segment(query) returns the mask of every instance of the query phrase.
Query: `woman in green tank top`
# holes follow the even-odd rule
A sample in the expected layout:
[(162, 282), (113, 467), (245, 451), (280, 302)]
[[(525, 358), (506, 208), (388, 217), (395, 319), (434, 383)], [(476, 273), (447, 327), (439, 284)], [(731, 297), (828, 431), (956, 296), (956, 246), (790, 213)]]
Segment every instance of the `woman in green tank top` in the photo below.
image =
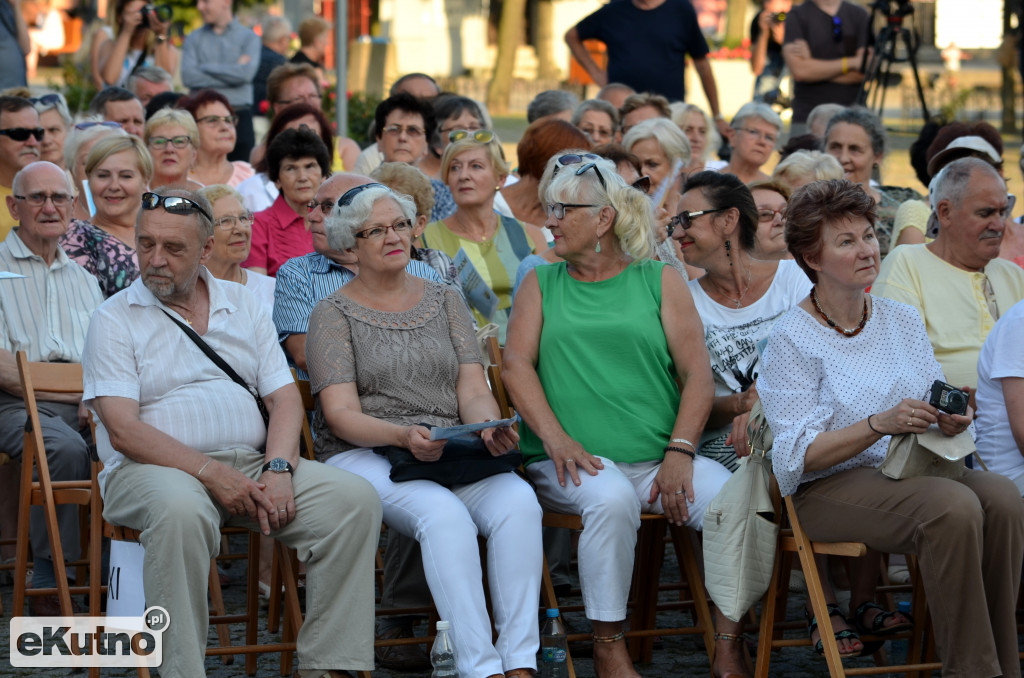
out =
[[(458, 209), (449, 218), (429, 224), (421, 237), (425, 246), (442, 251), (455, 259), (463, 284), (463, 289), (479, 325), (491, 322), (498, 324), (500, 341), (504, 341), (515, 276), (520, 261), (546, 242), (539, 228), (510, 218), (501, 217), (494, 209), (494, 198), (508, 174), (508, 167), (498, 138), (489, 130), (477, 130), (472, 132), (456, 131), (451, 136), (462, 135), (447, 147), (442, 158), (442, 178), (450, 189)], [(465, 270), (470, 264), (480, 279), (469, 276)], [(460, 250), (468, 263), (461, 260)]]
[[(510, 322), (504, 359), (506, 384), (522, 418), (521, 449), (542, 505), (549, 510), (582, 515), (584, 527), (579, 543), (579, 573), (586, 613), (594, 629), (594, 658), (597, 675), (635, 676), (622, 634), (641, 512), (664, 513), (672, 523), (700, 529), (705, 509), (731, 474), (720, 463), (695, 455), (695, 446), (712, 406), (713, 380), (700, 320), (683, 278), (673, 269), (653, 260), (653, 214), (651, 202), (643, 193), (626, 185), (610, 162), (601, 160), (562, 170), (547, 187), (547, 226), (555, 237), (554, 252), (566, 261), (536, 268), (521, 283)], [(746, 678), (740, 625), (717, 614), (714, 675)]]

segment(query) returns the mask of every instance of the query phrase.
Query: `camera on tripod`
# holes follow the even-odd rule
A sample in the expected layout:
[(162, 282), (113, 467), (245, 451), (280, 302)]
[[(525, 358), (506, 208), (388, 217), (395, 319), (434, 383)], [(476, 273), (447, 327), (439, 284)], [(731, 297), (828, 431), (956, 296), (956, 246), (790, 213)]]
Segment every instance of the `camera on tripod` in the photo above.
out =
[(914, 9), (910, 0), (876, 0), (871, 5), (872, 9), (879, 11), (888, 18), (897, 17), (903, 17), (914, 13)]

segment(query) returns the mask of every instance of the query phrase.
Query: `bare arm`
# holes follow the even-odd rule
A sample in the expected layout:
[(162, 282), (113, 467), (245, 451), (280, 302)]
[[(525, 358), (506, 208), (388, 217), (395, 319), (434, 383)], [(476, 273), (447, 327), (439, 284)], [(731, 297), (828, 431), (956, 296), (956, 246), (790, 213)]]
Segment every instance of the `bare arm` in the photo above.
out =
[(907, 244), (921, 244), (926, 242), (925, 235), (919, 229), (912, 227), (906, 227), (901, 230), (896, 243), (892, 246)]
[[(542, 442), (546, 453), (554, 461), (559, 483), (564, 486), (566, 470), (576, 486), (580, 484), (578, 469), (581, 468), (591, 475), (595, 475), (604, 465), (599, 459), (586, 451), (574, 440), (562, 428), (548, 402), (535, 368), (537, 362), (543, 319), (540, 290), (535, 271), (530, 271), (519, 287), (509, 320), (504, 359), (503, 378), (518, 412)], [(566, 462), (571, 459), (575, 462), (566, 467)]]
[(126, 25), (115, 40), (107, 40), (100, 46), (98, 54), (101, 76), (105, 85), (114, 85), (118, 84), (130, 43), (132, 32)]
[[(499, 408), (488, 386), (481, 363), (465, 363), (460, 365), (456, 388), (460, 417), (462, 423), (476, 423), (499, 419), (501, 416)], [(518, 436), (510, 426), (503, 428), (487, 429), (480, 434), (492, 454), (500, 455), (514, 448), (518, 441)]]
[(748, 390), (723, 396), (715, 396), (707, 424), (710, 429), (719, 428), (730, 424), (737, 416), (749, 412), (758, 398), (756, 387), (751, 386)]
[(1003, 377), (1001, 383), (1010, 426), (1013, 437), (1021, 454), (1024, 455), (1024, 377)]
[[(0, 348), (0, 389), (16, 396), (22, 397), (24, 393), (22, 389), (15, 353)], [(81, 402), (81, 394), (69, 393), (50, 393), (36, 391), (37, 400), (70, 404), (77, 404)]]
[(608, 84), (608, 79), (607, 72), (601, 69), (588, 52), (578, 34), (576, 26), (574, 26), (567, 31), (564, 37), (566, 43), (572, 54), (597, 85), (602, 87)]
[(752, 72), (755, 76), (759, 76), (763, 72), (767, 59), (767, 47), (769, 42), (771, 21), (770, 14), (767, 10), (762, 10), (758, 17), (760, 32), (757, 39), (751, 46), (751, 68)]
[(784, 44), (782, 49), (783, 57), (795, 80), (802, 82), (810, 82), (833, 81), (848, 84), (854, 82), (859, 82), (863, 79), (863, 75), (859, 70), (864, 59), (865, 47), (858, 48), (853, 56), (841, 59), (817, 59), (812, 57), (808, 43), (803, 40), (795, 40)]
[(284, 349), (298, 368), (308, 372), (305, 351), (307, 334), (293, 334), (288, 336), (282, 343)]

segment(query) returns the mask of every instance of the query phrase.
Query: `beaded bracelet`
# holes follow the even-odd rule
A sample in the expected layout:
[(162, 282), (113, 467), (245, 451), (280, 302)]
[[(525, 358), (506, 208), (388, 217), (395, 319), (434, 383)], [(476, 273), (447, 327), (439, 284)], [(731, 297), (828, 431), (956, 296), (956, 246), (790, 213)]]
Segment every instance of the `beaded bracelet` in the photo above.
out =
[(676, 446), (668, 446), (664, 448), (665, 453), (666, 452), (672, 451), (684, 454), (688, 456), (693, 460), (695, 460), (695, 452), (687, 449)]

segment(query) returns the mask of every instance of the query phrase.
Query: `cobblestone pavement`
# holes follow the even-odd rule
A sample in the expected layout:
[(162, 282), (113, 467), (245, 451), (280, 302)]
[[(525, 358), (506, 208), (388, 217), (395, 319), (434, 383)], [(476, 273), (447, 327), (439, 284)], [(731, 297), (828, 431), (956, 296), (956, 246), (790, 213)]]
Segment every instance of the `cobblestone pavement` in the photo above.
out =
[[(710, 671), (706, 654), (697, 636), (668, 636), (659, 640), (650, 663), (637, 665), (638, 672), (645, 678), (685, 678), (710, 676)], [(824, 660), (816, 655), (807, 646), (782, 649), (773, 656), (770, 675), (788, 678), (813, 678), (828, 676)], [(228, 610), (241, 610), (245, 604), (244, 566), (238, 564), (228, 572), (233, 582), (223, 589)], [(10, 665), (9, 653), (5, 652), (4, 660), (0, 665), (0, 677), (15, 676), (31, 676), (35, 678), (54, 678), (72, 675), (84, 676), (84, 673), (72, 674), (67, 670), (15, 669)], [(244, 658), (237, 657), (235, 664), (226, 666), (217, 658), (207, 658), (207, 675), (211, 678), (232, 678), (244, 676)], [(270, 677), (279, 675), (279, 659), (277, 654), (259, 655), (257, 676)], [(685, 612), (672, 612), (659, 615), (659, 624), (668, 627), (689, 624), (689, 614)], [(802, 595), (794, 594), (789, 599), (788, 620), (802, 620)], [(662, 575), (663, 582), (674, 581), (677, 573), (674, 556), (670, 548)], [(579, 678), (594, 677), (592, 661), (579, 657), (575, 662)], [(373, 674), (374, 678), (407, 678), (424, 675), (377, 670)], [(581, 613), (568, 612), (566, 616), (571, 624), (581, 630), (586, 630), (586, 622)], [(0, 587), (6, 614), (11, 612), (12, 586)], [(260, 642), (272, 642), (278, 639), (265, 630), (265, 614), (261, 614)], [(104, 669), (102, 675), (111, 677), (134, 676), (133, 670)], [(0, 643), (9, 648), (9, 622), (0, 625)], [(233, 641), (241, 644), (243, 631), (240, 625), (233, 628)], [(848, 662), (848, 666), (870, 666), (871, 659), (856, 659)], [(750, 644), (756, 642), (756, 629), (750, 629), (747, 635)], [(580, 605), (579, 597), (561, 601), (566, 605)], [(417, 626), (416, 633), (426, 633), (426, 623)], [(899, 657), (900, 647), (892, 648), (895, 659)], [(803, 631), (792, 631), (788, 634), (798, 638)], [(215, 642), (212, 629), (209, 642)], [(240, 542), (235, 548), (244, 548)]]

